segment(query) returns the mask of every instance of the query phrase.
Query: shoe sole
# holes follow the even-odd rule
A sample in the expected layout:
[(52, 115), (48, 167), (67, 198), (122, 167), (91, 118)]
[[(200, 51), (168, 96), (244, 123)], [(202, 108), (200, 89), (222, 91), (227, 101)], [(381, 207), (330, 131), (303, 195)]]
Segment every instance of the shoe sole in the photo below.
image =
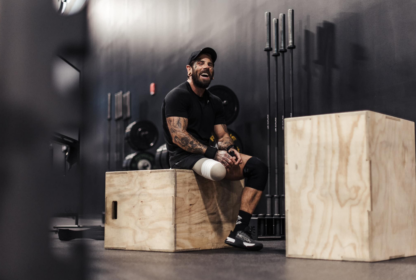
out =
[(263, 245), (261, 243), (259, 244), (243, 242), (243, 241), (229, 237), (227, 237), (226, 241), (225, 239), (225, 244), (238, 248), (244, 249), (252, 251), (258, 251), (262, 249), (263, 247)]

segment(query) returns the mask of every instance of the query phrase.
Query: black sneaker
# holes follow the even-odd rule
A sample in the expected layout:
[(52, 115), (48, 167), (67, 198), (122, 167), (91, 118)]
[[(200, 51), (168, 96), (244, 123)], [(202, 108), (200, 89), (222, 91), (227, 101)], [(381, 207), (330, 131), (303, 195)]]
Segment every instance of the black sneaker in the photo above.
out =
[(225, 241), (225, 243), (231, 246), (245, 249), (255, 251), (261, 250), (263, 248), (263, 244), (258, 242), (257, 242), (251, 238), (251, 236), (250, 232), (244, 231), (240, 230), (242, 231), (238, 231), (235, 233), (232, 231)]

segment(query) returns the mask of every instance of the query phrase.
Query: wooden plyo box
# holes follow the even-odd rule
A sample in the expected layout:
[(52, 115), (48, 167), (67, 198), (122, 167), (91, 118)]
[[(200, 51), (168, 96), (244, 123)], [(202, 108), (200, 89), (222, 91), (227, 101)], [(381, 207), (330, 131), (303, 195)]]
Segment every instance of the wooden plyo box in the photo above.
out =
[(111, 249), (175, 252), (180, 251), (212, 249), (230, 247), (223, 242), (234, 227), (238, 214), (243, 186), (240, 181), (229, 181), (213, 182), (197, 175), (191, 170), (168, 169), (164, 170), (156, 170), (113, 172), (106, 172), (105, 233), (104, 248)]
[(285, 157), (286, 233), (287, 257), (333, 260), (361, 261), (372, 262), (416, 255), (416, 196), (415, 167), (415, 128), (413, 122), (369, 111), (312, 116), (285, 119)]

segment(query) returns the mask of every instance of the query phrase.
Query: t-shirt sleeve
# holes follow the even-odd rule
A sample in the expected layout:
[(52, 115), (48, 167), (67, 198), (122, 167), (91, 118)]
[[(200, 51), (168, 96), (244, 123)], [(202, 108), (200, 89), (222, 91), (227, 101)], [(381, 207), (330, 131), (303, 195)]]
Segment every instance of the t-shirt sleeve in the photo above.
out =
[(214, 125), (221, 124), (226, 124), (225, 114), (224, 109), (222, 103), (220, 99), (219, 98), (216, 105), (215, 120)]
[(178, 117), (188, 118), (188, 116), (189, 98), (188, 94), (185, 92), (180, 91), (176, 91), (169, 93), (165, 98), (165, 116), (166, 118), (175, 116)]

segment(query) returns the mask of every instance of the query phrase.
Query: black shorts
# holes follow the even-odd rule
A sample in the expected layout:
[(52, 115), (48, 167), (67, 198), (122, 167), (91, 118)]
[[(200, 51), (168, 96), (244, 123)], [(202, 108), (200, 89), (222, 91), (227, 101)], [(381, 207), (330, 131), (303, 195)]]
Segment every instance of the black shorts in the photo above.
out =
[(170, 164), (172, 169), (192, 169), (196, 162), (205, 157), (201, 154), (191, 154), (186, 157), (182, 159), (177, 162), (173, 163), (172, 161)]

